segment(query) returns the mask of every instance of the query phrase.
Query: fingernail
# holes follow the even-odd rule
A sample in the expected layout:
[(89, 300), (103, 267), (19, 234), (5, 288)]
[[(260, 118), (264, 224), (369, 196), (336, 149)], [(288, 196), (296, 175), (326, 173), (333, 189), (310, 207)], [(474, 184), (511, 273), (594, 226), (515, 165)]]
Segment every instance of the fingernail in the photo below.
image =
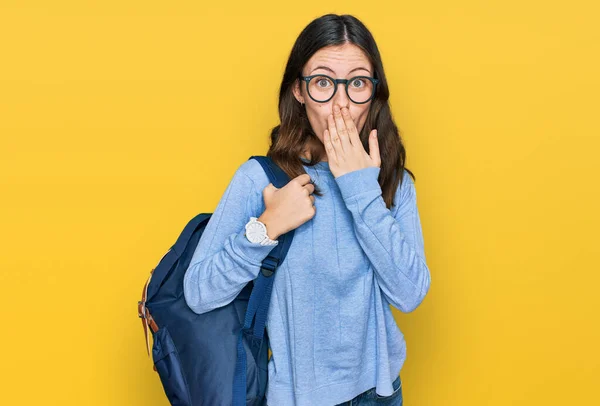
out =
[(340, 110), (339, 106), (335, 105), (334, 108), (334, 112), (336, 113), (340, 113)]

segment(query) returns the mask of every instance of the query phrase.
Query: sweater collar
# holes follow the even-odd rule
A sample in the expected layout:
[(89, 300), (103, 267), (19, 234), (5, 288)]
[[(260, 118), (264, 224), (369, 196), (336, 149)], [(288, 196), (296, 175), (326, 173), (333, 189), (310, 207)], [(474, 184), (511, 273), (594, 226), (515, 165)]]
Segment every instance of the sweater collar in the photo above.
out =
[[(305, 165), (305, 166), (314, 168), (314, 169), (322, 171), (330, 172), (330, 170), (328, 161), (321, 161), (314, 164), (316, 165), (311, 166)], [(305, 164), (310, 162), (308, 159), (301, 157), (300, 158)]]

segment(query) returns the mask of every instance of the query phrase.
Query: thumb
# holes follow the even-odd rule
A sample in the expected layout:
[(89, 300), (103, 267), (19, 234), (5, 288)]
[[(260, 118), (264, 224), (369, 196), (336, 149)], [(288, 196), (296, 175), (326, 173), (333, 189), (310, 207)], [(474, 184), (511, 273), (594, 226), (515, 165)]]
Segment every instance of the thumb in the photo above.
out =
[(276, 187), (271, 183), (270, 183), (264, 188), (263, 193), (264, 196), (269, 196), (277, 190), (279, 189)]

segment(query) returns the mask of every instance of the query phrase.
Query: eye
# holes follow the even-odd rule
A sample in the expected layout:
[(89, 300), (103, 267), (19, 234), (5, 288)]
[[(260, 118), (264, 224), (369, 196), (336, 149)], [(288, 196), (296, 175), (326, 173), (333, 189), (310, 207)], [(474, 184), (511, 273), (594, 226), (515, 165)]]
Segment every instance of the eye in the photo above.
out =
[(365, 83), (365, 81), (364, 79), (356, 78), (352, 80), (351, 85), (353, 87), (357, 88), (364, 87)]
[(318, 87), (325, 88), (329, 86), (330, 84), (330, 80), (326, 78), (322, 77), (318, 78), (316, 78), (316, 82)]

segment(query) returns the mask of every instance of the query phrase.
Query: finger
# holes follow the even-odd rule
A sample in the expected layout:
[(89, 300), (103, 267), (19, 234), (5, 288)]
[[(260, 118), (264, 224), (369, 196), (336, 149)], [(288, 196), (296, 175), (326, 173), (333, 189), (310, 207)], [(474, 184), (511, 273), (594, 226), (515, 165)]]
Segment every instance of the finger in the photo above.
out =
[(378, 134), (376, 129), (373, 129), (369, 137), (369, 155), (376, 166), (380, 167), (381, 163), (380, 153), (379, 149), (378, 140)]
[(342, 117), (348, 132), (350, 144), (354, 146), (362, 146), (362, 143), (358, 131), (348, 108), (342, 108)]
[(303, 186), (310, 183), (311, 182), (311, 178), (309, 174), (305, 173), (300, 175), (293, 179), (302, 186)]
[(309, 194), (311, 194), (313, 193), (315, 188), (313, 183), (309, 183), (303, 186), (303, 188), (307, 190)]
[(326, 129), (324, 133), (324, 144), (328, 159), (329, 162), (336, 162), (337, 164), (337, 153), (333, 145), (329, 131), (329, 130)]
[(330, 137), (330, 140), (333, 147), (336, 153), (336, 155), (339, 150), (340, 153), (343, 152), (343, 148), (341, 142), (340, 137), (338, 133), (333, 115), (330, 114), (328, 117), (328, 128), (327, 130)]
[(334, 119), (338, 135), (340, 139), (343, 151), (347, 150), (350, 146), (349, 134), (340, 109), (339, 110), (339, 106), (335, 105), (334, 108)]

